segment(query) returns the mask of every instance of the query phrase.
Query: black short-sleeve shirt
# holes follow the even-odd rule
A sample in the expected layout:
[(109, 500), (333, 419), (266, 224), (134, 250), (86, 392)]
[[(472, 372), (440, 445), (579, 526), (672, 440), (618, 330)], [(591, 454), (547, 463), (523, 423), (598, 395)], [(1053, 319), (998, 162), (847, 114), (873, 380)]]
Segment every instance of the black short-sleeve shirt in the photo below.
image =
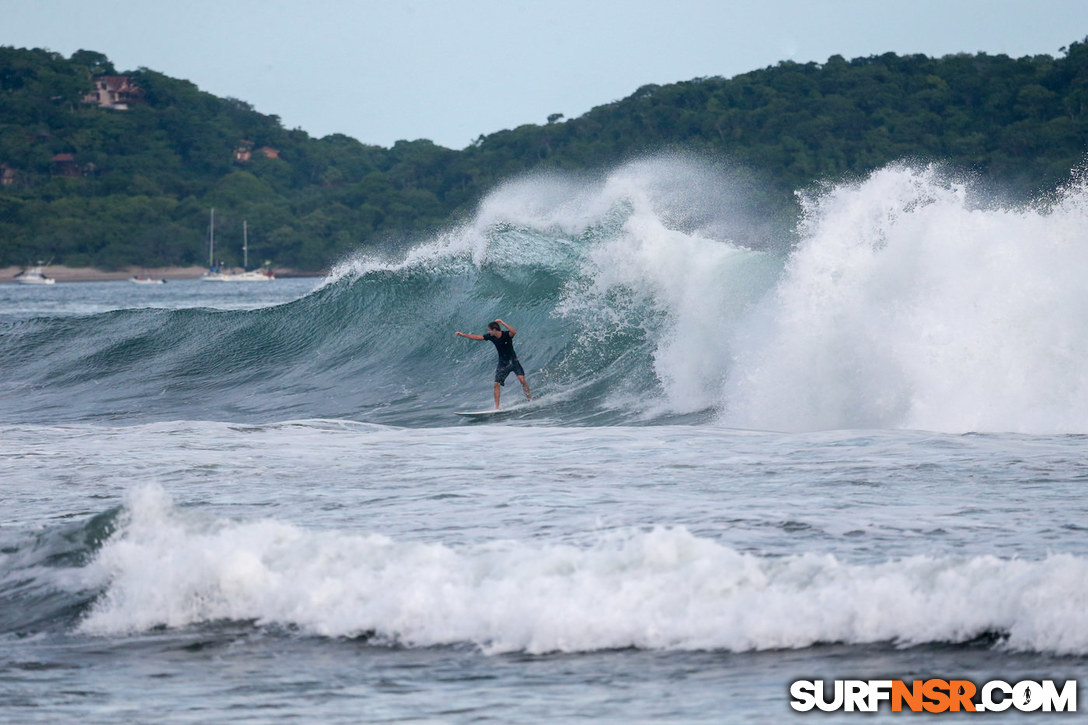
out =
[(499, 363), (507, 363), (518, 359), (512, 344), (512, 337), (508, 331), (504, 330), (497, 336), (489, 331), (483, 335), (484, 339), (490, 341), (495, 345), (499, 358)]

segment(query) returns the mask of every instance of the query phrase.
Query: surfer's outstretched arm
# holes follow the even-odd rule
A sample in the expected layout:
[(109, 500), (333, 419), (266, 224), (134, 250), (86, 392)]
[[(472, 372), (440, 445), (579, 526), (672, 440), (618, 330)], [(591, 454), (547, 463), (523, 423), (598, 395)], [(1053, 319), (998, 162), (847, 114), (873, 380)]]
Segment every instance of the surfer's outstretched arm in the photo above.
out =
[(486, 338), (480, 335), (468, 333), (467, 334), (459, 331), (455, 332), (455, 336), (464, 337), (471, 340), (482, 341)]
[(515, 329), (508, 324), (503, 321), (502, 319), (496, 318), (496, 322), (506, 327), (509, 332), (511, 337), (515, 336), (517, 334)]

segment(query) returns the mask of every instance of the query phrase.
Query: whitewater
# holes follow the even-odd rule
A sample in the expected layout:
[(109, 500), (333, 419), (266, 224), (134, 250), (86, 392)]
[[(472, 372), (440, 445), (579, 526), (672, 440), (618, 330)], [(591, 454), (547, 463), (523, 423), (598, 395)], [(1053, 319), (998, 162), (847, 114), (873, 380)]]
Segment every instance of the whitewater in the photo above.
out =
[[(788, 685), (797, 679), (1075, 679), (1088, 665), (1088, 285), (1088, 188), (1079, 179), (1027, 203), (1002, 201), (973, 179), (932, 166), (898, 165), (799, 192), (800, 215), (785, 228), (754, 203), (743, 178), (686, 156), (638, 160), (599, 175), (539, 174), (505, 183), (468, 217), (394, 253), (357, 252), (320, 280), (283, 280), (251, 290), (181, 281), (152, 289), (125, 283), (80, 283), (40, 289), (0, 284), (0, 682), (0, 719), (16, 722), (266, 721), (343, 722), (776, 722), (793, 718)], [(538, 400), (497, 422), (465, 422), (453, 412), (490, 405), (494, 351), (452, 333), (482, 331), (497, 316), (517, 327), (516, 347)], [(504, 405), (521, 396), (516, 383), (504, 388)]]

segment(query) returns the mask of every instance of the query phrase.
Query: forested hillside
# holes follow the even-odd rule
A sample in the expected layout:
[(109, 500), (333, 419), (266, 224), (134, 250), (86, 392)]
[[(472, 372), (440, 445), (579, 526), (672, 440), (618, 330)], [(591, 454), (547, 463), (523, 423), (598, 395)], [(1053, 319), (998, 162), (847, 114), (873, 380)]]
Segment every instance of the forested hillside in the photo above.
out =
[[(251, 260), (300, 269), (318, 270), (360, 246), (402, 243), (465, 212), (499, 181), (535, 168), (591, 170), (659, 149), (683, 149), (748, 170), (762, 204), (788, 213), (795, 190), (817, 180), (857, 175), (902, 158), (940, 161), (985, 175), (1021, 196), (1058, 183), (1083, 161), (1088, 141), (1088, 44), (1077, 42), (1055, 57), (885, 55), (848, 60), (835, 56), (823, 64), (785, 63), (732, 78), (708, 78), (638, 89), (633, 95), (566, 121), (557, 113), (548, 122), (485, 135), (463, 151), (447, 149), (424, 140), (398, 142), (391, 148), (364, 145), (342, 134), (315, 139), (236, 99), (215, 97), (186, 82), (144, 68), (118, 73), (104, 54), (82, 50), (67, 58), (45, 50), (0, 49), (0, 267), (45, 259), (72, 266), (183, 265), (205, 263), (208, 208), (216, 207), (217, 235), (227, 264), (240, 264), (242, 220), (249, 221)], [(96, 78), (126, 76), (133, 89), (123, 110), (87, 102)]]

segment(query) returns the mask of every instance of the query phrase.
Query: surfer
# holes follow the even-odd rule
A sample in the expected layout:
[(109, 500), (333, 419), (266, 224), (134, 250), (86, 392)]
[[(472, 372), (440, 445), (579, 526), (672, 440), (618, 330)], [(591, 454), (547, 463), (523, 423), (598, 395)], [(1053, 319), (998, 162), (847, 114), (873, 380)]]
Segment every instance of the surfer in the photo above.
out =
[(488, 324), (488, 329), (484, 335), (468, 334), (458, 331), (454, 335), (477, 341), (489, 340), (495, 345), (498, 355), (498, 361), (494, 381), (494, 398), (496, 411), (500, 406), (500, 390), (509, 374), (513, 372), (521, 384), (527, 400), (532, 400), (529, 386), (526, 380), (524, 371), (513, 348), (512, 339), (517, 334), (515, 329), (500, 319), (496, 319)]

